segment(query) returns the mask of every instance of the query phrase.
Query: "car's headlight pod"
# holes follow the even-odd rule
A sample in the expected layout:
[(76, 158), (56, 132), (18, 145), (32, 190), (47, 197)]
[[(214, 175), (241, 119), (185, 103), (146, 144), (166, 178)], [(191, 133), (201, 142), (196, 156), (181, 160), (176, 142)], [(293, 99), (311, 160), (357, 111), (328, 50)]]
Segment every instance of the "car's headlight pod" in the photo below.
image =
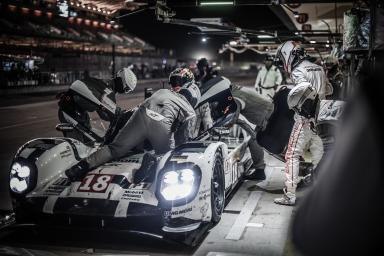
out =
[(162, 201), (172, 202), (173, 205), (187, 203), (195, 197), (199, 187), (201, 178), (201, 173), (200, 169), (195, 166), (191, 168), (180, 168), (168, 170), (165, 170), (162, 174), (160, 178), (161, 179), (160, 190), (159, 192), (164, 200)]
[(23, 194), (31, 190), (33, 185), (35, 185), (36, 181), (36, 174), (34, 166), (30, 164), (28, 164), (26, 160), (15, 160), (12, 165), (11, 167), (10, 174), (9, 186), (11, 191), (16, 194)]

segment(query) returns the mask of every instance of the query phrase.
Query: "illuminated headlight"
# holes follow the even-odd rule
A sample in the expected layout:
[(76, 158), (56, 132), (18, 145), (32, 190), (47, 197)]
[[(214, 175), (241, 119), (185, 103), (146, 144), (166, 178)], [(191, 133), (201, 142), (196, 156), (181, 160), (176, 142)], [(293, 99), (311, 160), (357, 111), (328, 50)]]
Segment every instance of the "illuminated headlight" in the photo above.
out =
[(31, 170), (29, 166), (23, 165), (17, 162), (16, 162), (12, 165), (10, 175), (10, 189), (15, 193), (21, 194), (27, 190), (30, 183)]
[(196, 190), (196, 186), (195, 181), (199, 178), (194, 170), (190, 169), (180, 169), (182, 170), (168, 171), (163, 174), (161, 183), (160, 192), (164, 198), (169, 201), (172, 201), (180, 199), (186, 198), (192, 194)]

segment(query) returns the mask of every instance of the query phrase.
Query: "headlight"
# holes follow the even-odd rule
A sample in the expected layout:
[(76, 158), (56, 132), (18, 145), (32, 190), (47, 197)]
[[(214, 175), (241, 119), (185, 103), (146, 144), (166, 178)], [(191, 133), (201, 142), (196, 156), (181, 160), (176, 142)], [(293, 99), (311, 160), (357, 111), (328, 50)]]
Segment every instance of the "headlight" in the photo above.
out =
[(164, 199), (169, 201), (173, 201), (186, 198), (190, 196), (197, 190), (196, 186), (198, 186), (196, 181), (201, 178), (194, 170), (190, 169), (180, 169), (182, 170), (168, 171), (163, 174), (161, 183), (160, 192)]
[(11, 191), (15, 193), (20, 194), (26, 191), (31, 182), (31, 171), (30, 167), (24, 164), (17, 162), (13, 163), (13, 164), (11, 168), (10, 177), (10, 187)]

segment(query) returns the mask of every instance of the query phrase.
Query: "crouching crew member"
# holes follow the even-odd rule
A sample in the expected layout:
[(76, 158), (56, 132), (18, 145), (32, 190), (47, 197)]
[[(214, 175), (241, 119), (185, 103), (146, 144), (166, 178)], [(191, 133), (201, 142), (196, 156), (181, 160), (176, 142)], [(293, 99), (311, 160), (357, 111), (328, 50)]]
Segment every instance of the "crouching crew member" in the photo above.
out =
[(171, 90), (165, 89), (160, 89), (149, 98), (143, 102), (109, 145), (105, 145), (77, 164), (66, 171), (66, 175), (72, 180), (81, 180), (89, 170), (93, 169), (109, 161), (123, 157), (133, 148), (146, 140), (150, 142), (156, 154), (161, 154), (165, 153), (171, 149), (172, 141), (172, 135), (174, 135), (175, 144), (178, 145), (186, 141), (190, 138), (194, 127), (195, 117), (194, 107), (198, 102), (200, 98), (200, 90), (194, 82), (194, 77), (192, 73), (189, 69), (179, 68), (170, 73), (169, 82), (172, 88)]

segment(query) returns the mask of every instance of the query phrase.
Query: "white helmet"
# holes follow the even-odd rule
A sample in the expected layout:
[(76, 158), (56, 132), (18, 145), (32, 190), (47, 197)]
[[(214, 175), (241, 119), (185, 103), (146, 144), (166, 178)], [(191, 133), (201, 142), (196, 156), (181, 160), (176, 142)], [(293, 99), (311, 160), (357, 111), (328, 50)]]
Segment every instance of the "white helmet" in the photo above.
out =
[(293, 68), (299, 64), (304, 58), (305, 57), (304, 50), (304, 49), (300, 47), (300, 43), (295, 41), (286, 41), (277, 48), (276, 57), (278, 59), (282, 62), (285, 71), (289, 73), (291, 73)]
[(191, 83), (187, 85), (182, 87), (178, 93), (179, 93), (185, 97), (194, 109), (196, 107), (199, 102), (201, 98), (201, 95), (199, 87), (194, 83)]
[(293, 88), (289, 93), (287, 98), (287, 102), (290, 109), (292, 109), (300, 115), (301, 115), (308, 118), (314, 117), (314, 116), (316, 109), (317, 99), (317, 94), (316, 90), (312, 87), (310, 85), (306, 84), (307, 85), (298, 85)]
[[(117, 72), (115, 80), (116, 78), (117, 82), (117, 86), (116, 90), (120, 93), (127, 93), (134, 90), (136, 86), (137, 82), (137, 78), (135, 74), (128, 68), (123, 68)], [(117, 81), (121, 79), (121, 84), (119, 84), (119, 81)]]

